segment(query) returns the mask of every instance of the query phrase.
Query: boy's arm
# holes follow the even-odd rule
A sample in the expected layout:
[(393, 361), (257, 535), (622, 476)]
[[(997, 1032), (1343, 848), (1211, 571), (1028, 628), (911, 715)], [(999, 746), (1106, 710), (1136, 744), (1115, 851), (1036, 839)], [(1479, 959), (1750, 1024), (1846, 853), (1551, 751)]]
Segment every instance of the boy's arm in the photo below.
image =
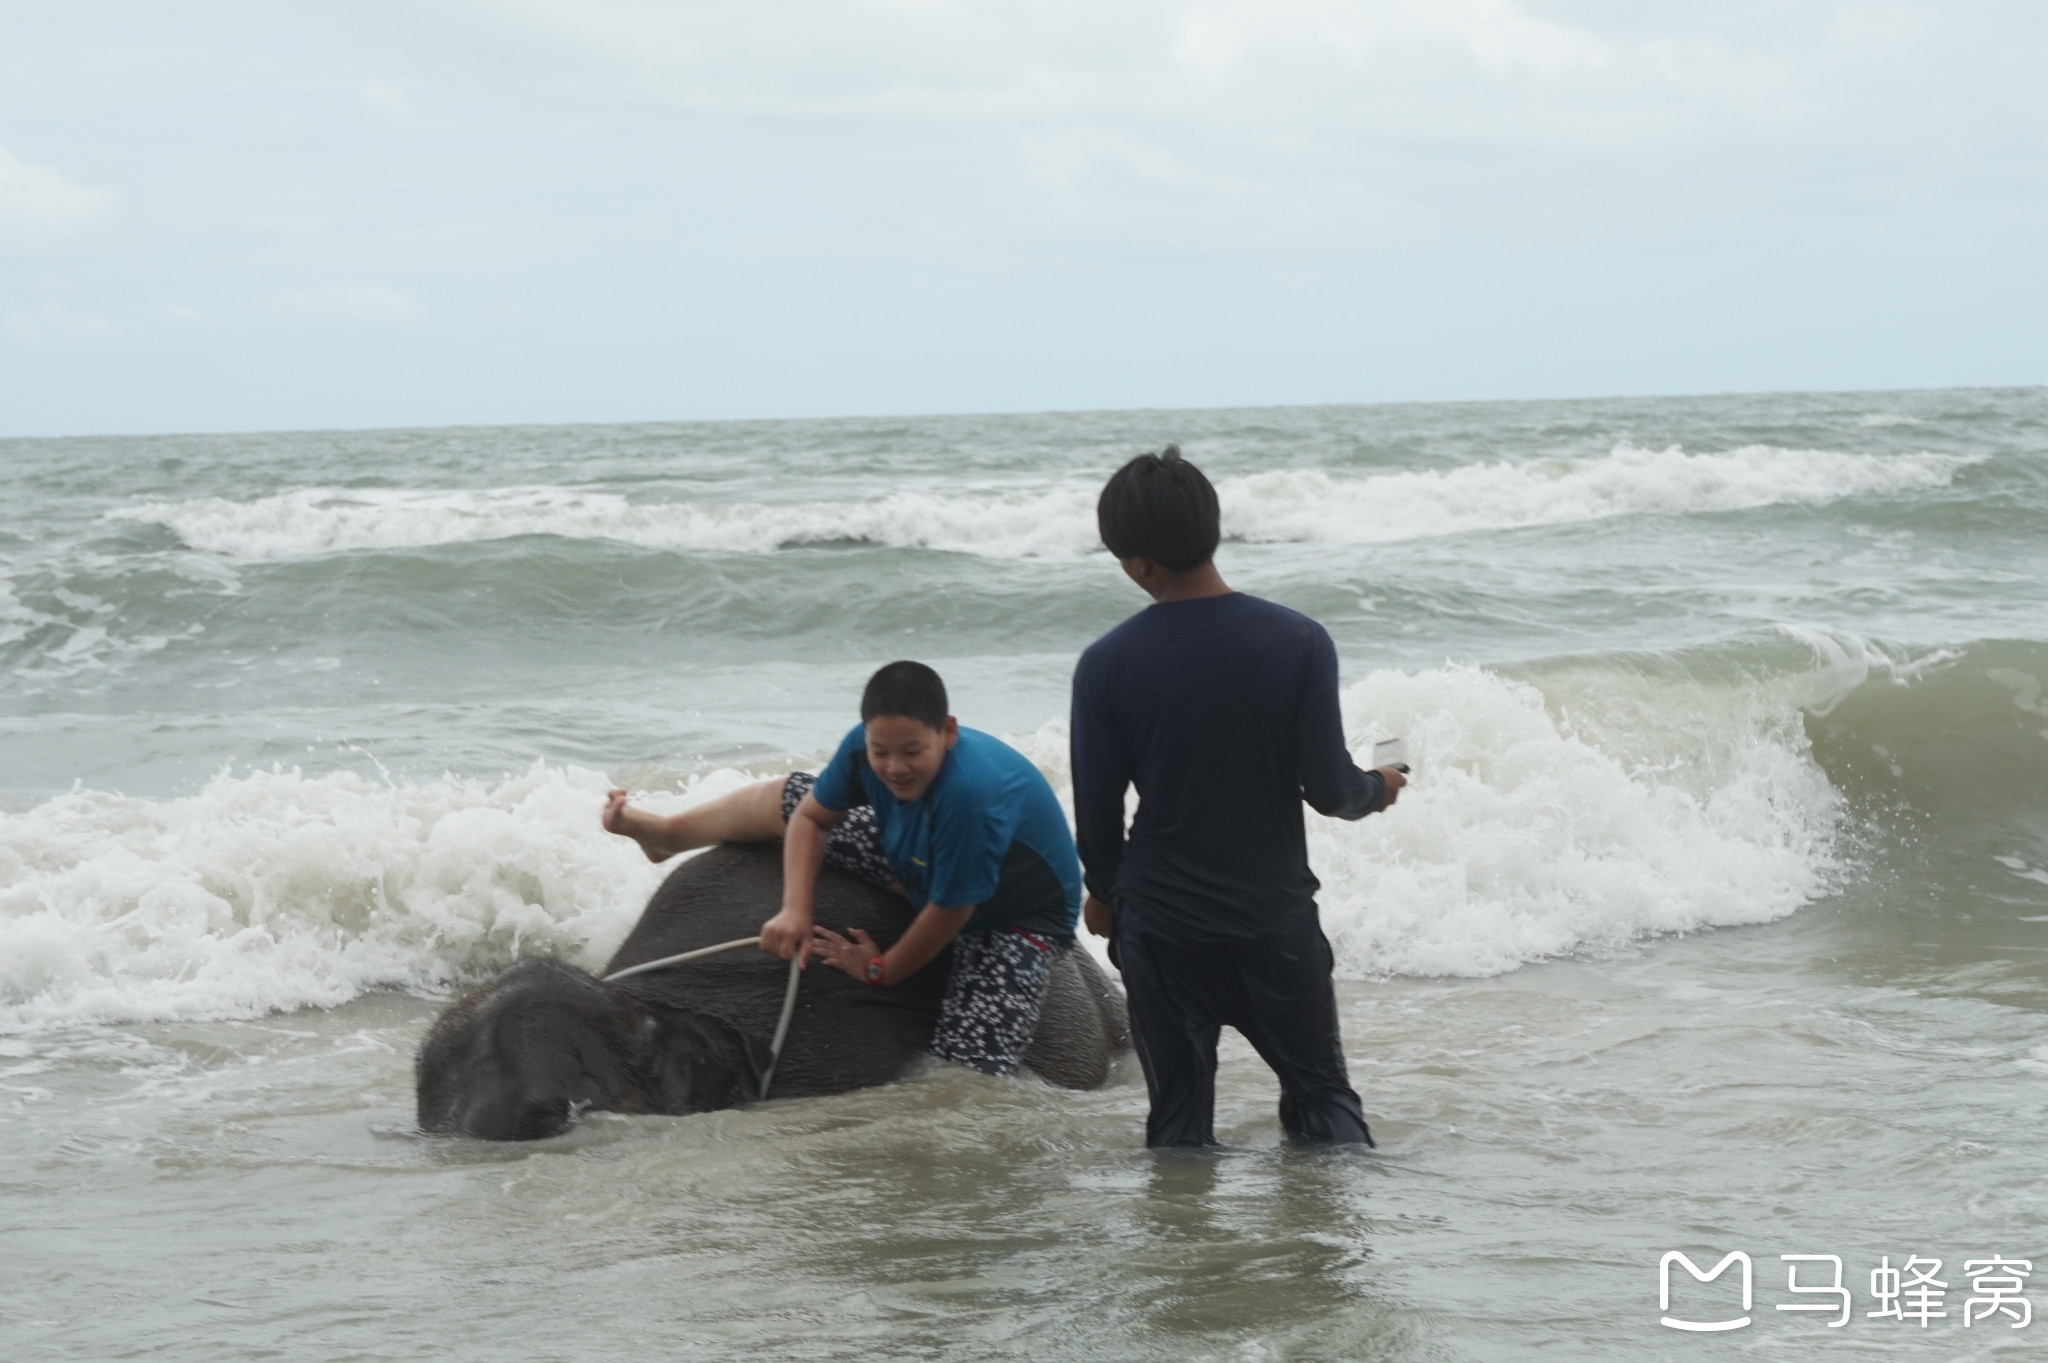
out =
[(884, 983), (895, 983), (907, 978), (935, 958), (958, 934), (972, 917), (975, 905), (959, 908), (945, 908), (935, 903), (928, 903), (898, 941), (882, 954), (884, 962)]
[(1297, 769), (1304, 799), (1320, 814), (1354, 821), (1390, 805), (1395, 788), (1381, 771), (1361, 771), (1351, 759), (1344, 737), (1339, 697), (1337, 660), (1331, 638), (1320, 626), (1312, 626), (1308, 641), (1307, 676), (1296, 719)]
[(816, 882), (825, 854), (828, 833), (844, 816), (842, 812), (827, 809), (808, 792), (788, 821), (783, 843), (783, 896), (780, 911), (762, 925), (760, 949), (785, 960), (797, 954), (808, 955), (812, 941), (812, 921)]
[[(1114, 894), (1125, 845), (1125, 795), (1132, 778), (1124, 741), (1104, 704), (1096, 668), (1085, 654), (1076, 670), (1072, 693), (1070, 724), (1070, 765), (1073, 783), (1076, 838), (1089, 900), (1106, 904)], [(1089, 927), (1094, 931), (1097, 914), (1091, 911)]]

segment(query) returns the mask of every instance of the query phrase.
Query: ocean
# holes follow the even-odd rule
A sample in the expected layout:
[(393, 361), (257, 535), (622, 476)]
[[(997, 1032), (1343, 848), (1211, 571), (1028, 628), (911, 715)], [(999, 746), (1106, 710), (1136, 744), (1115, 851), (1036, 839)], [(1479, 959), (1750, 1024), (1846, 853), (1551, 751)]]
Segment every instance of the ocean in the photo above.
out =
[[(2006, 1357), (2041, 1337), (2029, 1299), (2048, 1296), (2048, 927), (2048, 389), (0, 441), (0, 1355), (10, 1359), (749, 1358), (1356, 1359)], [(1094, 494), (1123, 459), (1172, 440), (1219, 485), (1229, 581), (1321, 619), (1338, 643), (1352, 746), (1404, 736), (1417, 776), (1394, 810), (1353, 825), (1309, 818), (1352, 1070), (1381, 1147), (1362, 1158), (1285, 1147), (1265, 1067), (1228, 1036), (1213, 1157), (1145, 1153), (1141, 1075), (1080, 1095), (923, 1064), (892, 1088), (680, 1118), (593, 1116), (565, 1138), (517, 1147), (416, 1133), (410, 1055), (433, 1016), (461, 991), (526, 955), (600, 965), (663, 874), (596, 821), (608, 784), (666, 811), (825, 757), (852, 722), (865, 675), (893, 657), (937, 666), (962, 720), (1017, 744), (1066, 796), (1066, 686), (1079, 649), (1144, 603), (1095, 539)]]

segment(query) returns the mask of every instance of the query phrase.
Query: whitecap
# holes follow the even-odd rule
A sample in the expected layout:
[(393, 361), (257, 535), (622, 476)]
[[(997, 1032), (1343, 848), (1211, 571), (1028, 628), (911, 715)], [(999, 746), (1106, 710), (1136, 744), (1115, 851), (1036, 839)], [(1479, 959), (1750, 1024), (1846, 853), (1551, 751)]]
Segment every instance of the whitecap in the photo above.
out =
[[(482, 978), (520, 956), (550, 955), (595, 968), (617, 947), (664, 872), (597, 825), (606, 779), (596, 771), (540, 765), (497, 783), (450, 777), (418, 784), (276, 770), (220, 775), (194, 796), (159, 801), (79, 789), (0, 820), (0, 1032), (75, 1023), (234, 1017), (340, 1003), (375, 988), (440, 989)], [(1309, 816), (1309, 850), (1341, 975), (1491, 975), (1563, 953), (1606, 950), (1647, 936), (1781, 919), (1830, 887), (1841, 800), (1807, 753), (1799, 708), (1843, 684), (1828, 658), (1782, 685), (1712, 687), (1598, 664), (1549, 688), (1478, 666), (1375, 672), (1344, 690), (1345, 723), (1360, 756), (1378, 736), (1406, 737), (1417, 777), (1392, 811), (1351, 824)], [(635, 800), (664, 813), (725, 793), (758, 774), (720, 769)], [(1056, 723), (1015, 739), (1071, 809), (1065, 730)]]
[[(307, 777), (292, 769), (220, 775), (194, 796), (158, 801), (78, 788), (19, 814), (0, 815), (0, 1032), (76, 1023), (247, 1017), (308, 1006), (331, 1006), (378, 988), (437, 989), (483, 976), (523, 955), (549, 955), (598, 966), (628, 931), (663, 872), (596, 824), (607, 782), (599, 772), (539, 767), (499, 783), (451, 778), (416, 784), (375, 782), (349, 772)], [(667, 811), (728, 790), (746, 778), (714, 771), (648, 803)]]
[[(343, 552), (403, 550), (538, 534), (686, 553), (763, 553), (805, 545), (858, 543), (1012, 558), (1078, 558), (1098, 549), (1094, 512), (1097, 486), (999, 487), (948, 496), (909, 491), (845, 502), (634, 502), (617, 493), (550, 485), (464, 490), (303, 489), (250, 500), (221, 498), (145, 503), (108, 513), (113, 518), (167, 525), (192, 549), (243, 560), (290, 560)], [(1601, 458), (1504, 461), (1452, 469), (1372, 474), (1333, 474), (1319, 470), (1272, 471), (1222, 478), (1218, 483), (1225, 536), (1251, 542), (1379, 543), (1453, 534), (1573, 523), (1631, 514), (1686, 514), (1827, 501), (1946, 485), (1971, 459), (1930, 453), (1883, 456), (1754, 445), (1717, 453), (1689, 453), (1676, 446), (1653, 450), (1622, 444)]]

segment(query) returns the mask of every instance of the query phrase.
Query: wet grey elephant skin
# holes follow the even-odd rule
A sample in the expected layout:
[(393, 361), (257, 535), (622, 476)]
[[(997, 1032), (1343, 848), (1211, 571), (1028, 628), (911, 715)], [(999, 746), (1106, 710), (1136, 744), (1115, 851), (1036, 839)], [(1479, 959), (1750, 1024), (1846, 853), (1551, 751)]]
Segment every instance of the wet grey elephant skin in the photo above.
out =
[[(432, 1026), (415, 1059), (420, 1129), (500, 1140), (538, 1139), (567, 1131), (582, 1110), (682, 1114), (738, 1106), (757, 1097), (784, 994), (787, 965), (757, 950), (744, 949), (610, 983), (551, 959), (524, 960), (450, 1007)], [(950, 951), (898, 987), (880, 990), (813, 961), (807, 969), (770, 1096), (780, 1098), (826, 1095), (891, 1082), (926, 1048), (944, 987)], [(717, 847), (686, 861), (662, 883), (605, 972), (759, 932), (781, 901), (780, 847)], [(1085, 951), (1076, 949), (1058, 959), (1025, 1064), (1041, 1078), (1065, 1088), (1094, 1088), (1107, 1080), (1111, 1056), (1129, 1045), (1123, 995)], [(828, 867), (819, 878), (814, 921), (843, 933), (857, 924), (885, 947), (903, 933), (914, 915), (904, 898)]]

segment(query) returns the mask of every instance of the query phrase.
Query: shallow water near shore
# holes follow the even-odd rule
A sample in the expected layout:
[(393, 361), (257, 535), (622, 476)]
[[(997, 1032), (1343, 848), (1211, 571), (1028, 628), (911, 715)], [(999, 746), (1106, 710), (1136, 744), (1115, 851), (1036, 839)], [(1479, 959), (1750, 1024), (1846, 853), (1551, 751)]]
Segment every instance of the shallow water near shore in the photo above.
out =
[[(558, 1141), (513, 1147), (412, 1135), (405, 1059), (433, 1006), (391, 995), (280, 1019), (48, 1037), (33, 1051), (51, 1096), (13, 1121), (4, 1165), (10, 1263), (34, 1268), (5, 1295), (12, 1332), (47, 1357), (531, 1357), (646, 1351), (670, 1357), (1514, 1358), (1564, 1343), (1587, 1358), (1641, 1359), (1700, 1346), (1659, 1326), (1654, 1266), (1665, 1249), (1749, 1250), (1762, 1302), (1786, 1301), (1778, 1253), (1831, 1253), (1874, 1268), (1879, 1257), (2024, 1255), (2041, 1237), (2048, 1158), (2040, 1139), (2048, 1061), (2037, 1016), (1973, 996), (1970, 962), (1953, 959), (1947, 986), (1868, 979), (1852, 925), (1821, 910), (1812, 922), (1707, 934), (1605, 962), (1564, 962), (1484, 981), (1404, 980), (1342, 986), (1355, 1075), (1373, 1111), (1380, 1150), (1367, 1156), (1286, 1149), (1276, 1140), (1270, 1081), (1242, 1043), (1227, 1046), (1218, 1128), (1234, 1148), (1214, 1155), (1149, 1155), (1133, 1146), (1144, 1094), (1130, 1067), (1109, 1090), (1075, 1095), (928, 1066), (898, 1088), (679, 1119), (597, 1117)], [(1842, 1330), (1790, 1316), (1752, 1327), (1769, 1356), (1977, 1356), (1860, 1315)], [(2021, 1348), (2031, 1331), (2008, 1332), (1980, 1351)]]
[[(1971, 1260), (2048, 1257), (2048, 608), (2048, 396), (2031, 391), (0, 443), (0, 1052), (0, 1353), (9, 1358), (527, 1358), (651, 1352), (682, 1358), (1442, 1359), (2019, 1355), (2048, 1323), (1964, 1318)], [(1339, 642), (1353, 746), (1405, 734), (1421, 778), (1388, 817), (1311, 827), (1352, 1066), (1381, 1148), (1364, 1156), (1283, 1147), (1267, 1071), (1227, 1035), (1215, 1155), (1148, 1155), (1137, 1067), (1082, 1095), (925, 1065), (889, 1089), (681, 1118), (592, 1117), (560, 1140), (509, 1147), (415, 1133), (410, 1054), (454, 993), (525, 954), (600, 963), (661, 874), (594, 825), (609, 780), (671, 809), (829, 752), (872, 665), (918, 655), (942, 669), (964, 721), (1010, 737), (1065, 791), (1064, 681), (1080, 646), (1139, 604), (1089, 538), (1091, 487), (1128, 452), (1177, 437), (1222, 487), (1232, 582), (1318, 615)], [(1946, 1314), (1920, 1323), (1873, 1316), (1872, 1269), (1940, 1257)], [(1734, 1274), (1658, 1294), (1660, 1258), (1680, 1249), (1704, 1270), (1733, 1250), (1753, 1259), (1751, 1324), (1715, 1335), (1663, 1327), (1741, 1314)], [(1838, 1255), (1852, 1314), (1786, 1312), (1791, 1254)]]

